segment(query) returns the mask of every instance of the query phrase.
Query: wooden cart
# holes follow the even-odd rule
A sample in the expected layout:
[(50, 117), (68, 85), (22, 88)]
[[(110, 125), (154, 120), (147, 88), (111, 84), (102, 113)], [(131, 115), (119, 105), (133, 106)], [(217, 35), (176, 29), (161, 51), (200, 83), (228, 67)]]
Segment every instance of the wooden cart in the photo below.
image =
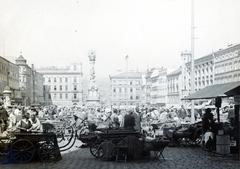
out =
[(13, 133), (12, 132), (13, 136), (12, 138), (7, 137), (3, 138), (0, 138), (1, 146), (1, 155), (5, 155), (5, 162), (16, 163), (24, 163), (29, 162), (35, 159), (46, 162), (52, 161), (56, 161), (61, 160), (61, 156), (57, 142), (57, 139), (55, 133)]

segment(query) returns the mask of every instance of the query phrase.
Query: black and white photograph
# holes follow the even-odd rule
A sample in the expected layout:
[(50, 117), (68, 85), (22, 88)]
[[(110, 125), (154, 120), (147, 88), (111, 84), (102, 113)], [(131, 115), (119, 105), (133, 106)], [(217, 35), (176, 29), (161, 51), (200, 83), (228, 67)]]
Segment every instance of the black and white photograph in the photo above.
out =
[(240, 169), (240, 0), (235, 0), (0, 0), (0, 169), (7, 169)]

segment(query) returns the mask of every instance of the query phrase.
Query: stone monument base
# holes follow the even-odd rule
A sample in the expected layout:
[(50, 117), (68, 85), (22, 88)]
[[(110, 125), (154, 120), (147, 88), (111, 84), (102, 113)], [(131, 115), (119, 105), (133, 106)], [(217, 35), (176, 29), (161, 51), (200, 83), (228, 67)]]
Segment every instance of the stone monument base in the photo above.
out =
[(87, 107), (100, 107), (100, 100), (92, 100), (88, 99), (87, 101), (86, 99), (86, 103)]

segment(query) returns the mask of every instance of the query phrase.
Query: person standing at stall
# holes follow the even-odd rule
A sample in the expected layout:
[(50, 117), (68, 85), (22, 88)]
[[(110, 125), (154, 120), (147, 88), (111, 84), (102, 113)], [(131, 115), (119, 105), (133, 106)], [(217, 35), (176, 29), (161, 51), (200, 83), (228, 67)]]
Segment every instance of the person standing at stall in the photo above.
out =
[(208, 108), (205, 110), (205, 114), (203, 115), (202, 122), (202, 130), (204, 138), (203, 140), (204, 145), (207, 149), (211, 151), (212, 149), (213, 151), (214, 145), (214, 135), (213, 131), (214, 123), (215, 123), (214, 121), (214, 117), (213, 113), (212, 113), (210, 108)]
[(31, 110), (30, 118), (29, 120), (31, 123), (31, 128), (29, 129), (27, 129), (27, 131), (36, 132), (42, 132), (42, 126), (40, 121), (38, 117), (37, 118), (37, 114), (38, 114), (36, 110), (34, 109), (35, 110)]
[(22, 116), (22, 118), (16, 125), (17, 129), (20, 129), (20, 132), (26, 132), (32, 127), (31, 123), (29, 119), (30, 116), (28, 112), (27, 113), (25, 109), (24, 112)]
[(134, 130), (135, 123), (135, 119), (133, 114), (133, 110), (129, 110), (129, 111), (124, 117), (124, 128), (128, 130)]
[(0, 102), (0, 133), (1, 133), (7, 129), (8, 119), (9, 116), (6, 110), (3, 106), (3, 104), (4, 103)]
[(134, 128), (136, 131), (140, 132), (141, 130), (141, 113), (138, 106), (137, 108), (136, 106), (135, 112), (133, 114), (135, 123)]

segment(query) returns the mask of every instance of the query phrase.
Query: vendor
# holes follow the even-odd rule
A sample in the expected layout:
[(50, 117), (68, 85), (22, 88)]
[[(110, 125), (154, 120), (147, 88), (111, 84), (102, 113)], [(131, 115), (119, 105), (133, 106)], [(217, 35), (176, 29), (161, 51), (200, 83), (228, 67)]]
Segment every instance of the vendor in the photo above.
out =
[(116, 109), (114, 109), (112, 114), (110, 118), (111, 118), (111, 120), (112, 128), (117, 129), (120, 127), (120, 122), (118, 116), (118, 110)]
[(212, 113), (210, 108), (208, 108), (205, 110), (205, 114), (203, 116), (202, 121), (202, 125), (203, 133), (206, 133), (208, 131), (212, 131), (214, 123), (213, 113)]
[(7, 128), (8, 121), (8, 117), (9, 117), (7, 112), (5, 108), (4, 109), (3, 104), (4, 103), (0, 102), (0, 133), (6, 130)]
[(8, 125), (8, 129), (11, 129), (15, 127), (17, 122), (16, 119), (16, 115), (14, 114), (14, 110), (12, 109), (13, 107), (12, 106), (8, 106), (8, 110), (9, 116), (8, 121), (9, 119)]
[(25, 132), (29, 131), (29, 130), (32, 126), (30, 121), (29, 118), (30, 117), (29, 113), (25, 112), (24, 112), (22, 116), (22, 119), (17, 123), (16, 127), (21, 130), (19, 131), (21, 132)]
[(130, 130), (134, 130), (135, 123), (135, 119), (133, 115), (134, 112), (132, 111), (134, 110), (130, 110), (124, 117), (124, 128)]
[(215, 150), (215, 140), (214, 131), (214, 127), (215, 123), (214, 120), (213, 116), (214, 117), (213, 113), (212, 113), (210, 108), (208, 108), (205, 110), (205, 114), (203, 115), (202, 122), (202, 133), (204, 137), (202, 138), (204, 138), (203, 143), (204, 145), (207, 150), (212, 151), (214, 148)]
[(135, 112), (133, 114), (135, 122), (134, 129), (139, 132), (141, 131), (141, 113), (139, 107), (136, 107)]
[(228, 119), (230, 123), (231, 126), (234, 127), (235, 115), (234, 109), (232, 105), (231, 105), (229, 109), (228, 110)]
[(37, 132), (41, 132), (42, 130), (42, 126), (38, 117), (37, 118), (37, 114), (36, 110), (31, 110), (31, 112), (30, 119), (29, 119), (31, 123), (31, 128), (26, 131)]

